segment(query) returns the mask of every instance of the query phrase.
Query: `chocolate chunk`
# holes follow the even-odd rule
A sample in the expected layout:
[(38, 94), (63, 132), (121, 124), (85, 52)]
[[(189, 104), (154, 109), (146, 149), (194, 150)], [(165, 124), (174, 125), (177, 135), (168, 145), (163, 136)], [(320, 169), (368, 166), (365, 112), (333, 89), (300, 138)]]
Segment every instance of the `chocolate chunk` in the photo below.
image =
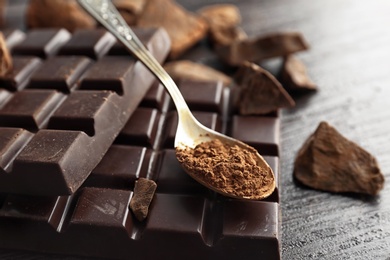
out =
[(0, 31), (0, 77), (3, 76), (12, 69), (13, 63), (12, 58), (9, 52), (6, 42), (2, 33)]
[(279, 33), (264, 35), (253, 38), (232, 42), (232, 44), (218, 47), (216, 51), (220, 58), (232, 66), (238, 66), (246, 61), (257, 62), (266, 59), (275, 57), (284, 56), (300, 51), (308, 49), (308, 45), (303, 37), (300, 33), (290, 32), (292, 33)]
[(209, 26), (210, 37), (216, 45), (228, 45), (235, 41), (239, 40), (243, 40), (247, 38), (246, 34), (239, 26), (241, 19), (241, 15), (239, 9), (235, 5), (229, 4), (217, 4), (213, 5), (209, 5), (197, 11), (208, 22)]
[(216, 70), (209, 66), (187, 60), (179, 60), (177, 61), (172, 61), (165, 64), (164, 67), (168, 73), (175, 81), (179, 81), (185, 79), (191, 80), (206, 81), (222, 81), (224, 85), (230, 85), (232, 82), (232, 78), (225, 74)]
[(290, 92), (309, 91), (316, 90), (317, 87), (308, 76), (306, 68), (303, 62), (296, 57), (292, 55), (288, 55), (288, 56), (284, 58), (281, 74), (281, 81), (283, 82), (283, 86)]
[(12, 55), (26, 55), (37, 56), (41, 58), (47, 58), (56, 54), (60, 47), (66, 43), (70, 39), (71, 35), (67, 30), (63, 29), (39, 29), (28, 32), (25, 39), (20, 43), (15, 46), (12, 50)]
[(235, 79), (239, 87), (237, 95), (237, 105), (241, 115), (266, 114), (283, 107), (291, 107), (295, 105), (294, 101), (273, 75), (256, 64), (248, 62), (244, 62), (236, 74)]
[(132, 211), (136, 217), (139, 221), (142, 221), (147, 217), (149, 209), (149, 206), (154, 196), (155, 191), (157, 187), (157, 185), (153, 180), (149, 180), (144, 178), (140, 178), (135, 182), (134, 193), (133, 191), (133, 196), (130, 202), (130, 207)]
[(130, 1), (126, 0), (114, 0), (113, 3), (128, 25), (135, 25), (139, 16), (141, 15), (147, 0), (134, 0)]
[(326, 122), (321, 122), (314, 133), (310, 135), (299, 151), (296, 158), (294, 168), (294, 177), (305, 185), (315, 189), (339, 193), (340, 192), (350, 192), (377, 195), (384, 185), (384, 177), (380, 170), (376, 160), (373, 156), (355, 143), (347, 139)]
[(76, 1), (72, 0), (62, 1), (64, 0), (29, 0), (26, 16), (27, 28), (64, 28), (71, 32), (75, 31), (76, 29), (89, 28), (94, 28), (96, 25), (96, 21), (90, 16), (78, 5)]
[(176, 58), (191, 47), (205, 36), (207, 31), (207, 24), (202, 18), (186, 10), (173, 0), (149, 0), (146, 5), (141, 15), (138, 20), (137, 25), (143, 27), (163, 27), (168, 33), (171, 40), (171, 47), (170, 58)]

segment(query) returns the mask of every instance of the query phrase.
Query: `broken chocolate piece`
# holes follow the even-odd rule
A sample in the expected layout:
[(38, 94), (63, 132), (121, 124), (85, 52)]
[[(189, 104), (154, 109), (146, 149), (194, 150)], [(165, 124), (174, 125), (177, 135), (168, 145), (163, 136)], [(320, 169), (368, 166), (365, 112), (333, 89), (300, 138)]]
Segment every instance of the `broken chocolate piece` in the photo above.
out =
[(171, 47), (170, 58), (176, 58), (182, 54), (185, 51), (191, 47), (205, 36), (207, 32), (207, 24), (204, 19), (186, 10), (181, 6), (172, 0), (149, 0), (145, 7), (143, 12), (136, 24), (141, 27), (163, 27), (167, 32), (171, 40)]
[(384, 177), (381, 172), (375, 158), (369, 153), (355, 143), (347, 139), (326, 122), (321, 122), (315, 132), (308, 138), (299, 151), (295, 162), (294, 175), (297, 180), (310, 187), (316, 189), (333, 192), (350, 192), (377, 195), (384, 185)]
[(59, 28), (63, 27), (72, 32), (77, 29), (86, 28), (94, 28), (96, 25), (96, 21), (91, 17), (73, 0), (69, 1), (59, 0), (30, 0), (27, 10), (27, 26), (30, 28)]
[(303, 62), (299, 59), (292, 55), (290, 55), (284, 58), (281, 74), (281, 79), (285, 88), (290, 92), (308, 91), (317, 90), (317, 87), (309, 77), (307, 73), (306, 68)]
[(256, 64), (245, 61), (235, 75), (235, 80), (239, 87), (237, 97), (236, 105), (238, 108), (241, 115), (245, 115), (266, 114), (274, 111), (282, 107), (291, 107), (295, 105), (294, 101), (273, 75)]
[(154, 196), (155, 191), (157, 187), (156, 183), (152, 180), (151, 180), (144, 178), (139, 178), (135, 183), (134, 191), (133, 196), (130, 202), (130, 207), (132, 211), (136, 217), (139, 221), (143, 221), (147, 216), (149, 208), (149, 206)]
[(222, 81), (224, 85), (230, 85), (233, 79), (223, 73), (216, 70), (211, 67), (197, 63), (187, 60), (180, 60), (178, 61), (172, 61), (165, 64), (164, 67), (167, 72), (175, 81), (186, 80), (212, 81)]
[(13, 65), (12, 60), (12, 58), (10, 54), (5, 40), (2, 33), (0, 31), (0, 76), (4, 76), (7, 72), (11, 70)]
[(197, 12), (208, 22), (209, 26), (209, 32), (211, 40), (217, 45), (228, 45), (237, 40), (243, 40), (247, 38), (246, 33), (238, 26), (241, 21), (241, 17), (239, 9), (235, 5), (229, 4), (217, 4), (213, 5), (207, 6)]
[(286, 56), (292, 53), (308, 49), (308, 45), (302, 35), (296, 32), (291, 32), (287, 33), (278, 33), (261, 36), (254, 38), (235, 41), (231, 44), (217, 48), (216, 51), (220, 58), (229, 64), (234, 66), (238, 66), (245, 61), (257, 62), (266, 59), (281, 56)]
[(134, 0), (130, 1), (126, 0), (114, 0), (113, 3), (116, 7), (128, 25), (135, 25), (139, 16), (142, 12), (147, 1), (148, 0)]

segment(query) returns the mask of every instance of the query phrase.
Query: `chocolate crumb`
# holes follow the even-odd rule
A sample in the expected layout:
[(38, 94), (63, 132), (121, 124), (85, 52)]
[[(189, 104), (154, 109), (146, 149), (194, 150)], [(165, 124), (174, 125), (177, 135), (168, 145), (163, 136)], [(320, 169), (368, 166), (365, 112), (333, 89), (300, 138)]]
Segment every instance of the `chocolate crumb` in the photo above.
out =
[(296, 57), (292, 55), (288, 55), (284, 59), (281, 72), (281, 80), (286, 90), (290, 92), (295, 92), (310, 91), (317, 90), (317, 86), (312, 81), (307, 73), (306, 67), (302, 61)]
[(154, 196), (154, 195), (157, 185), (153, 180), (151, 180), (144, 178), (140, 178), (135, 182), (134, 193), (133, 191), (133, 196), (130, 202), (130, 208), (136, 217), (139, 221), (142, 221), (147, 217), (150, 204)]
[(262, 165), (258, 165), (256, 155), (256, 150), (244, 149), (236, 145), (232, 146), (228, 144), (224, 144), (220, 140), (216, 139), (211, 141), (202, 143), (198, 145), (193, 149), (189, 148), (185, 149), (176, 148), (176, 154), (178, 161), (182, 163), (183, 167), (190, 172), (194, 173), (200, 180), (209, 186), (214, 187), (223, 192), (244, 198), (251, 198), (255, 199), (265, 194), (274, 183), (274, 179), (271, 168), (265, 163)]
[(295, 102), (273, 75), (256, 64), (248, 62), (244, 62), (235, 75), (235, 80), (238, 85), (238, 91), (235, 91), (236, 98), (235, 106), (238, 107), (240, 115), (245, 115), (266, 114), (275, 111), (279, 108), (286, 107), (291, 107), (295, 105)]
[(143, 11), (138, 20), (137, 25), (141, 27), (163, 27), (167, 32), (171, 40), (171, 47), (170, 58), (173, 59), (179, 56), (199, 41), (204, 38), (207, 32), (207, 24), (205, 20), (198, 15), (188, 11), (174, 1), (172, 0), (148, 0)]
[(72, 0), (30, 0), (28, 6), (27, 11), (27, 15), (26, 19), (28, 28), (52, 28), (56, 27), (61, 28), (65, 28), (69, 31), (73, 32), (77, 29), (85, 29), (92, 28), (96, 27), (96, 21), (90, 16), (80, 7), (76, 1)]
[(384, 185), (384, 177), (380, 170), (376, 160), (373, 156), (355, 143), (347, 139), (326, 122), (321, 122), (315, 132), (308, 138), (299, 151), (295, 162), (294, 175), (297, 180), (310, 187), (315, 189), (339, 193), (344, 192), (362, 193), (372, 195), (377, 195)]
[(164, 66), (165, 69), (172, 78), (176, 81), (190, 79), (188, 80), (211, 81), (222, 81), (224, 85), (230, 85), (233, 81), (233, 79), (225, 74), (214, 69), (213, 68), (203, 64), (197, 63), (187, 60), (180, 60), (176, 61), (167, 62)]
[(265, 59), (285, 56), (300, 51), (308, 49), (308, 45), (302, 35), (297, 32), (288, 32), (284, 33), (277, 33), (236, 41), (229, 45), (223, 46), (216, 49), (216, 52), (220, 58), (230, 65), (234, 66), (238, 66), (245, 61), (258, 62)]
[(3, 35), (0, 31), (0, 76), (4, 76), (8, 71), (12, 70), (13, 64), (12, 58), (11, 56), (5, 40)]

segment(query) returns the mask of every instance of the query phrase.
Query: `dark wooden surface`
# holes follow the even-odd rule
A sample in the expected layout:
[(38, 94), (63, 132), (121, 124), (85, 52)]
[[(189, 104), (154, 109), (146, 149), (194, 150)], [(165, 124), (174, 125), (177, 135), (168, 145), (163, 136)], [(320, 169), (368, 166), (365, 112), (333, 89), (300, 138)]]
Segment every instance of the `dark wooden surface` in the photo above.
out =
[[(293, 109), (283, 111), (281, 140), (282, 144), (281, 186), (282, 198), (282, 252), (284, 260), (297, 259), (390, 259), (390, 195), (388, 182), (378, 197), (370, 197), (332, 194), (308, 189), (296, 184), (292, 176), (294, 159), (297, 151), (305, 140), (314, 130), (320, 121), (325, 120), (334, 126), (345, 136), (354, 141), (375, 155), (387, 180), (390, 176), (390, 4), (389, 0), (238, 0), (234, 1), (180, 0), (179, 2), (189, 9), (194, 10), (211, 3), (234, 3), (240, 8), (243, 18), (243, 28), (251, 36), (278, 31), (301, 31), (311, 46), (311, 50), (298, 54), (307, 65), (309, 73), (319, 87), (319, 91), (311, 95), (305, 95), (297, 99), (297, 106)], [(62, 259), (82, 259), (78, 258), (52, 256), (0, 250), (0, 259), (27, 259), (31, 260)], [(268, 64), (277, 65), (279, 60), (274, 60)]]

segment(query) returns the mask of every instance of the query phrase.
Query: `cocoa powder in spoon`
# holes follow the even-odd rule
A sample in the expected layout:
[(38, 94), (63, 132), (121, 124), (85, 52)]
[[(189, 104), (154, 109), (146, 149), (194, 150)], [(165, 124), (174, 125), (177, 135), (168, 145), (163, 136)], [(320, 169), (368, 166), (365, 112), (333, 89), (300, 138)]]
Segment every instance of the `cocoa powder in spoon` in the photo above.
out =
[(236, 145), (232, 146), (224, 143), (216, 139), (211, 141), (202, 143), (198, 145), (193, 149), (189, 148), (185, 149), (176, 149), (176, 155), (179, 161), (187, 171), (194, 173), (199, 179), (207, 185), (214, 187), (222, 192), (245, 198), (256, 198), (261, 196), (269, 187), (274, 181), (273, 175), (268, 173), (272, 170), (268, 167), (260, 167), (257, 163), (256, 150), (244, 149)]

